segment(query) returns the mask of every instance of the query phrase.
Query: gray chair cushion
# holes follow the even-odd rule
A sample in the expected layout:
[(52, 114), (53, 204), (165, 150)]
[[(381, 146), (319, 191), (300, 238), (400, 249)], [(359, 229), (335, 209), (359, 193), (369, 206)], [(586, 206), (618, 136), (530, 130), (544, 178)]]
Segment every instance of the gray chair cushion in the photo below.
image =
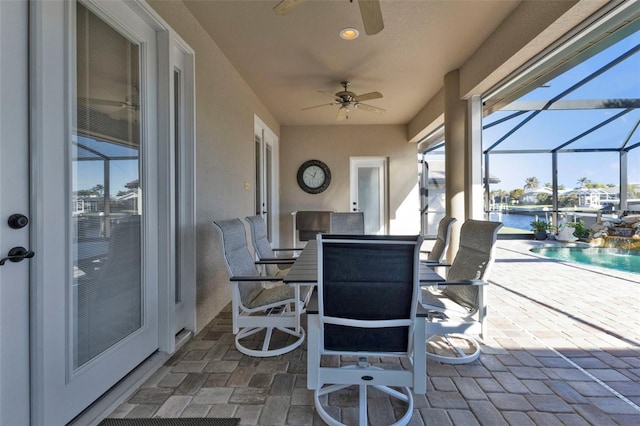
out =
[(427, 257), (428, 260), (438, 262), (442, 261), (449, 243), (452, 225), (458, 220), (449, 216), (445, 216), (440, 220), (437, 233), (436, 240)]
[[(493, 260), (493, 249), (497, 236), (497, 232), (503, 223), (498, 222), (467, 220), (462, 227), (460, 235), (460, 246), (455, 258), (447, 274), (447, 280), (451, 281), (464, 280), (485, 280)], [(442, 294), (457, 303), (469, 309), (474, 310), (478, 308), (478, 286), (447, 286), (443, 291)]]

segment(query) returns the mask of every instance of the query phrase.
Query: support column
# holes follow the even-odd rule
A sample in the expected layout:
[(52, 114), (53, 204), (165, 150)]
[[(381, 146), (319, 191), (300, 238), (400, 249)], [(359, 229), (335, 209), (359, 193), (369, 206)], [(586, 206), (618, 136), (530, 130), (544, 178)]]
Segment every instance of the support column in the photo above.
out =
[(459, 243), (460, 228), (466, 217), (465, 210), (466, 126), (466, 120), (467, 104), (464, 100), (460, 100), (459, 89), (459, 69), (448, 73), (444, 76), (445, 110), (444, 118), (445, 124), (445, 170), (446, 175), (445, 182), (446, 194), (445, 205), (447, 214), (458, 219), (452, 228), (447, 258), (450, 262), (458, 251)]
[(484, 175), (482, 171), (482, 101), (480, 95), (473, 95), (467, 102), (468, 113), (466, 121), (467, 123), (466, 164), (465, 171), (466, 175), (465, 182), (465, 210), (467, 219), (472, 219), (481, 220), (485, 219), (485, 214), (484, 210), (485, 204), (483, 185), (484, 176), (486, 176), (486, 181), (484, 184), (489, 188), (489, 174)]

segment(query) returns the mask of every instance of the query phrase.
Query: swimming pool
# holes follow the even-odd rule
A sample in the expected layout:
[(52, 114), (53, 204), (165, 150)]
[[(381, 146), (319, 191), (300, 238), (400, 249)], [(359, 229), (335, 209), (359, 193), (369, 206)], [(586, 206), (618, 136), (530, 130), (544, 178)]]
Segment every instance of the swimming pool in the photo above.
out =
[(612, 248), (603, 248), (580, 246), (546, 245), (530, 249), (533, 252), (551, 258), (569, 262), (591, 265), (640, 274), (640, 253), (632, 250), (624, 250)]

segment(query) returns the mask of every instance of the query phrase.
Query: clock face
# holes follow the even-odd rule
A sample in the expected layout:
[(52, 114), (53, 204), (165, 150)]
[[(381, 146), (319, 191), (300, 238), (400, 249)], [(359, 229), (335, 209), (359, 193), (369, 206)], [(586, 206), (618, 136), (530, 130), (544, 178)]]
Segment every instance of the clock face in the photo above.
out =
[(325, 174), (323, 170), (318, 166), (309, 166), (303, 173), (303, 180), (306, 185), (311, 188), (318, 188), (324, 183), (325, 179)]
[(331, 173), (329, 167), (321, 161), (317, 160), (309, 160), (302, 164), (299, 169), (297, 175), (297, 180), (300, 187), (306, 192), (313, 194), (317, 194), (322, 192), (329, 186), (331, 179)]

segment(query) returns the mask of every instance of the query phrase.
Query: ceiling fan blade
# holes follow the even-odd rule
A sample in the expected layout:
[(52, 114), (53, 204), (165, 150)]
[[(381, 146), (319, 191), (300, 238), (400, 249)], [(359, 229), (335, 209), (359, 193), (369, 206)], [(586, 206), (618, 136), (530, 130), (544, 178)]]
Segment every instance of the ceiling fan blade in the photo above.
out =
[(332, 98), (337, 101), (340, 101), (340, 98), (334, 94), (326, 91), (319, 91), (317, 92), (326, 96), (328, 96)]
[(370, 105), (361, 103), (356, 103), (355, 106), (358, 109), (364, 110), (370, 112), (379, 113), (383, 113), (387, 110)]
[(111, 113), (107, 114), (108, 117), (115, 120), (128, 120), (135, 115), (137, 111), (133, 110), (129, 107), (125, 105), (124, 105), (119, 108)]
[(360, 95), (355, 96), (354, 99), (356, 101), (363, 101), (377, 99), (384, 97), (381, 93), (376, 91), (377, 92), (372, 92)]
[(359, 0), (359, 6), (366, 34), (369, 35), (374, 35), (380, 32), (384, 27), (384, 25), (379, 0)]
[(321, 107), (328, 106), (337, 105), (333, 103), (327, 103), (329, 104), (324, 104), (318, 105), (302, 108), (302, 110), (307, 110)]
[(274, 12), (278, 15), (285, 16), (291, 13), (299, 4), (303, 0), (283, 0), (273, 8)]
[(348, 115), (349, 109), (346, 107), (343, 106), (339, 108), (336, 119), (338, 121), (342, 121), (348, 119)]

